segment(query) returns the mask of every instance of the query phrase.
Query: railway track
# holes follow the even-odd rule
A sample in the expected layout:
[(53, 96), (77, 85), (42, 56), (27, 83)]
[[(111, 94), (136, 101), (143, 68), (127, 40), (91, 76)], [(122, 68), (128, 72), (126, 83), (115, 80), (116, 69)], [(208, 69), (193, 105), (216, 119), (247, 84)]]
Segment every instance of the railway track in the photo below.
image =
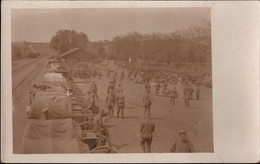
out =
[(15, 64), (17, 65), (23, 63), (26, 63), (24, 64), (23, 64), (20, 66), (16, 68), (13, 68), (12, 70), (12, 74), (14, 74), (20, 71), (29, 66), (38, 61), (42, 59), (43, 58), (36, 58), (38, 59), (34, 59), (23, 61), (21, 63)]
[(28, 86), (31, 86), (31, 83), (33, 83), (36, 76), (37, 77), (39, 74), (45, 67), (47, 63), (47, 60), (43, 58), (37, 60), (35, 60), (27, 64), (20, 67), (14, 71), (13, 72), (13, 77), (12, 75), (13, 81), (12, 92), (14, 104), (14, 106), (21, 97), (22, 97), (25, 92), (25, 91), (29, 89)]

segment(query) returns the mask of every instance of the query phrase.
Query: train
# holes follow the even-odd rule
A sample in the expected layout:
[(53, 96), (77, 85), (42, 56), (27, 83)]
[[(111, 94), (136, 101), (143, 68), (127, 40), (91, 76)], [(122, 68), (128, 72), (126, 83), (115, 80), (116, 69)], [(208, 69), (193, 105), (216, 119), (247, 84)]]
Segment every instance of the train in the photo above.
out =
[(28, 53), (27, 56), (29, 58), (37, 58), (38, 56), (38, 54), (36, 53)]

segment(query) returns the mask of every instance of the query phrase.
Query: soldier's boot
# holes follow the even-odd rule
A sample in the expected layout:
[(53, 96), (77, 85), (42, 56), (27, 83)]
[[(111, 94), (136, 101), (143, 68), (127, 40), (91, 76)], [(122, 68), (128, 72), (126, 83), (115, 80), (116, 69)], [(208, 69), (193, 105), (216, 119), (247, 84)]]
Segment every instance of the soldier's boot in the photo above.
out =
[(144, 153), (146, 153), (145, 145), (143, 144), (140, 145), (143, 152)]

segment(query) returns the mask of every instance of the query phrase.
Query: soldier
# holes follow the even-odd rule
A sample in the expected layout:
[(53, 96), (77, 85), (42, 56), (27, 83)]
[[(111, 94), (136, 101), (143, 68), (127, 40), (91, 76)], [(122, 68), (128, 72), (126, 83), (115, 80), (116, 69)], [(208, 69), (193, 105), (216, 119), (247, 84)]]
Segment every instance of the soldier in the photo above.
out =
[(83, 78), (83, 68), (81, 67), (79, 71), (80, 71), (80, 78)]
[(92, 79), (92, 82), (90, 86), (90, 90), (96, 93), (97, 93), (97, 86), (94, 79), (93, 81)]
[(96, 99), (94, 99), (98, 96), (92, 91), (91, 95), (88, 99), (88, 108), (91, 112), (92, 110), (92, 113), (97, 114), (99, 112), (99, 108), (96, 104)]
[(112, 119), (113, 115), (113, 112), (115, 104), (115, 96), (113, 92), (115, 91), (111, 89), (109, 90), (109, 94), (106, 99), (106, 104), (109, 110), (109, 115)]
[(156, 84), (156, 88), (155, 95), (159, 95), (160, 85), (160, 83), (158, 81)]
[(93, 122), (95, 125), (98, 125), (96, 126), (94, 126), (94, 132), (97, 133), (101, 133), (103, 135), (108, 136), (108, 132), (107, 128), (103, 125), (103, 117), (107, 116), (108, 113), (103, 110), (105, 109), (101, 109), (99, 113), (94, 117)]
[(171, 92), (171, 103), (174, 104), (175, 102), (175, 98), (179, 97), (178, 96), (178, 94), (175, 86)]
[(191, 84), (189, 86), (190, 95), (190, 99), (193, 99), (193, 93), (194, 91)]
[(119, 83), (117, 88), (116, 89), (116, 94), (121, 94), (119, 93), (123, 92), (123, 88), (122, 88), (120, 83)]
[(185, 106), (189, 107), (189, 103), (190, 93), (189, 87), (188, 89), (185, 85), (184, 90), (184, 96)]
[(181, 86), (182, 84), (182, 78), (180, 76), (178, 80), (178, 85)]
[(86, 71), (88, 71), (86, 67), (84, 70), (84, 78), (86, 79), (88, 75), (88, 72)]
[(149, 90), (150, 91), (151, 86), (148, 79), (147, 81), (146, 79), (145, 86), (145, 90)]
[(77, 70), (77, 78), (81, 77), (80, 76), (80, 69), (78, 65)]
[(124, 113), (125, 101), (125, 97), (123, 93), (123, 91), (121, 91), (116, 97), (117, 106), (118, 110), (117, 111), (117, 118), (119, 118), (119, 114), (121, 110), (121, 116), (123, 120), (124, 118)]
[(166, 90), (167, 86), (168, 85), (166, 80), (165, 80), (162, 87), (163, 87), (162, 94), (164, 94)]
[[(150, 109), (152, 104), (149, 93), (150, 93), (150, 90), (146, 90), (146, 94), (143, 96), (144, 108), (144, 117), (147, 116), (149, 117), (150, 119)], [(147, 115), (146, 114), (147, 112)]]
[(123, 82), (124, 76), (124, 71), (122, 70), (120, 78), (120, 82)]
[(116, 77), (117, 76), (113, 76), (112, 82), (113, 82), (115, 86), (116, 84), (116, 80), (117, 82)]
[(192, 142), (186, 137), (186, 131), (179, 131), (179, 139), (176, 140), (172, 146), (170, 150), (171, 152), (178, 153), (191, 153), (195, 152)]
[(74, 65), (72, 69), (72, 75), (74, 79), (76, 76), (76, 69)]
[(108, 95), (109, 93), (110, 92), (108, 91), (113, 90), (114, 93), (115, 87), (112, 80), (110, 80), (109, 83), (107, 90)]
[(199, 99), (200, 89), (199, 85), (198, 83), (196, 90), (196, 98)]
[(92, 82), (90, 86), (90, 90), (96, 94), (97, 99), (99, 99), (97, 93), (97, 86), (94, 79), (93, 81), (92, 79)]
[(142, 122), (140, 130), (141, 132), (141, 142), (140, 144), (143, 152), (146, 153), (150, 153), (151, 151), (151, 146), (153, 137), (153, 133), (155, 130), (155, 126), (154, 122), (153, 122), (149, 119), (150, 118), (146, 116), (145, 120)]
[(110, 71), (108, 67), (107, 70), (107, 77), (110, 77)]

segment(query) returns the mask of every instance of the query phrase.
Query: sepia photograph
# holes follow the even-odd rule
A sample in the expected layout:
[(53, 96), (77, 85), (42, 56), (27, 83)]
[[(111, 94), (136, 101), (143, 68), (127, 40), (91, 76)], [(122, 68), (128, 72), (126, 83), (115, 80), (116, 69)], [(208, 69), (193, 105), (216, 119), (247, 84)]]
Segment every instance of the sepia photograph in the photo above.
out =
[(70, 153), (180, 153), (213, 152), (212, 82), (211, 59), (211, 31), (210, 8), (163, 8), (99, 9), (81, 9), (11, 9), (12, 61), (13, 131), (13, 154)]
[(1, 120), (1, 140), (4, 158), (0, 161), (27, 162), (172, 162), (236, 162), (259, 161), (259, 96), (259, 35), (259, 20), (256, 16), (260, 11), (255, 3), (210, 2), (109, 2), (5, 2), (4, 6), (1, 36), (3, 40), (1, 54), (2, 62), (1, 85)]

